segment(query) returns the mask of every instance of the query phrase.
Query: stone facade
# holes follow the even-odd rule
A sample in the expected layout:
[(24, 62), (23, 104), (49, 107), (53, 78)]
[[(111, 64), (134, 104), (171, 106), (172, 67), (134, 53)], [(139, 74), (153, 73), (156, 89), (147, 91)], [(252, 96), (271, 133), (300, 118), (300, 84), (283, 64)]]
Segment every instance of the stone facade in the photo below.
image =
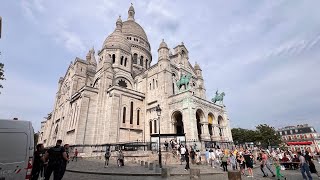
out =
[[(128, 12), (128, 20), (123, 22), (120, 17), (116, 22), (116, 28), (105, 40), (101, 49), (95, 54), (93, 47), (88, 53), (85, 60), (77, 58), (70, 65), (64, 77), (60, 78), (53, 111), (42, 124), (40, 133), (40, 141), (47, 146), (53, 146), (57, 139), (61, 139), (66, 143), (73, 145), (99, 145), (111, 143), (117, 143), (139, 141), (151, 141), (151, 135), (159, 133), (158, 118), (155, 107), (159, 104), (162, 109), (160, 121), (161, 134), (185, 134), (185, 139), (200, 142), (232, 142), (232, 138), (227, 113), (224, 106), (216, 105), (206, 99), (204, 81), (201, 68), (197, 63), (193, 67), (189, 61), (188, 50), (183, 43), (170, 50), (164, 40), (159, 45), (157, 63), (151, 66), (152, 58), (150, 45), (143, 29), (134, 19), (135, 11), (131, 5)], [(178, 87), (177, 83), (181, 77), (191, 75), (189, 84)]]

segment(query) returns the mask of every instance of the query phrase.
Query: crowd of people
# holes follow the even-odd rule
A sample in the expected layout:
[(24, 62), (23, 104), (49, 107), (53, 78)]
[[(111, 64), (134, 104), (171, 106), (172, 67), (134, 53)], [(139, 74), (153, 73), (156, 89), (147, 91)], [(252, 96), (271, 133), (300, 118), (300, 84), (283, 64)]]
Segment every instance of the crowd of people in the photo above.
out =
[[(252, 168), (259, 167), (263, 177), (268, 177), (269, 175), (278, 179), (287, 179), (281, 172), (283, 170), (295, 170), (300, 169), (303, 179), (312, 179), (311, 173), (315, 173), (320, 179), (320, 175), (316, 169), (313, 160), (317, 158), (320, 164), (319, 152), (311, 152), (309, 148), (303, 152), (299, 151), (295, 152), (290, 150), (270, 149), (272, 150), (255, 147), (243, 147), (223, 148), (217, 147), (207, 148), (201, 153), (196, 144), (188, 147), (185, 145), (178, 143), (174, 140), (171, 139), (169, 149), (175, 157), (177, 155), (181, 162), (186, 162), (185, 169), (186, 171), (190, 169), (189, 160), (191, 159), (191, 164), (202, 164), (204, 163), (213, 168), (220, 168), (224, 171), (228, 171), (228, 167), (234, 170), (239, 170), (243, 176), (252, 177), (254, 176)], [(168, 146), (165, 141), (165, 148), (168, 152)], [(202, 156), (205, 159), (201, 159)]]

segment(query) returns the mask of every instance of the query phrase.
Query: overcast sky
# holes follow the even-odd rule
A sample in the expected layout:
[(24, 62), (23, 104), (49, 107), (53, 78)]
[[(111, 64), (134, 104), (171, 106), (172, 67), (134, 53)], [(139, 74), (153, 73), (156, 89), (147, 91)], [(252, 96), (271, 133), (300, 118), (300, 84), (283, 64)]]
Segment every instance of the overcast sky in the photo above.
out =
[(40, 123), (47, 114), (52, 111), (59, 77), (64, 75), (69, 65), (77, 56), (84, 59), (87, 52), (93, 45), (97, 51), (101, 49), (103, 41), (114, 30), (116, 20), (120, 14), (123, 20), (127, 20), (127, 11), (131, 2), (134, 4), (136, 20), (145, 30), (152, 48), (153, 64), (157, 61), (157, 49), (163, 37), (171, 49), (183, 41), (188, 50), (191, 64), (198, 62), (203, 71), (207, 93), (207, 99), (211, 99), (217, 89), (226, 93), (225, 102), (232, 127), (252, 128), (261, 123), (267, 123), (277, 128), (289, 125), (294, 125), (306, 123), (315, 126), (316, 130), (320, 132), (320, 20), (320, 1), (277, 0), (255, 1), (250, 0), (218, 1), (173, 1), (167, 0), (133, 1), (92, 0), (88, 1), (40, 0), (10, 1), (0, 2), (0, 15), (3, 19), (2, 34), (0, 41), (1, 60), (5, 65), (6, 82), (1, 82), (5, 88), (0, 90), (0, 118), (11, 118), (15, 117), (32, 121), (35, 129), (39, 131)]

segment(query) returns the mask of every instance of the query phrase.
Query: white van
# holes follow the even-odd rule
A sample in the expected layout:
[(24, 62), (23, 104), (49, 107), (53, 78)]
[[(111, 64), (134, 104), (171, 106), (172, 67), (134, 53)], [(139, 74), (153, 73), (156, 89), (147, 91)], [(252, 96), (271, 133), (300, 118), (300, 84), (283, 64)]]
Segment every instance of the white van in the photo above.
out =
[(34, 146), (34, 131), (31, 122), (27, 121), (15, 120), (4, 120), (0, 119), (0, 180), (20, 180), (24, 179), (27, 180), (31, 179), (32, 164), (33, 160)]

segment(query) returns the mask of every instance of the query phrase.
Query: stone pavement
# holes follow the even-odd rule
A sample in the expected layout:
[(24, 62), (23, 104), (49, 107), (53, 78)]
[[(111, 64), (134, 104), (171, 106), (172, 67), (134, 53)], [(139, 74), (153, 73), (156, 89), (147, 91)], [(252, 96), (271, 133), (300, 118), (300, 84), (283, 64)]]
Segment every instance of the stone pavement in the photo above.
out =
[[(105, 168), (104, 167), (104, 161), (97, 159), (81, 159), (77, 161), (79, 162), (72, 161), (68, 164), (67, 169), (68, 171), (73, 172), (83, 172), (101, 174), (109, 174), (113, 175), (124, 174), (143, 175), (158, 176), (161, 174), (156, 172), (154, 167), (154, 170), (149, 170), (149, 168), (146, 168), (137, 163), (125, 163), (125, 166), (121, 167), (116, 166), (116, 162), (111, 160), (109, 163), (109, 167)], [(164, 167), (169, 167), (171, 170), (171, 174), (176, 176), (181, 175), (188, 175), (189, 173), (190, 172), (184, 170), (185, 164), (184, 162), (182, 165), (178, 164), (173, 164), (165, 166), (164, 164)], [(212, 168), (208, 166), (202, 165), (194, 165), (190, 164), (190, 168), (199, 168), (201, 174), (219, 174), (224, 172), (220, 169), (216, 168)]]
[[(101, 180), (109, 179), (112, 180), (163, 180), (153, 169), (153, 171), (136, 164), (127, 163), (125, 166), (120, 168), (116, 166), (115, 162), (111, 162), (110, 166), (104, 169), (104, 162), (100, 160), (94, 159), (84, 159), (77, 162), (70, 162), (68, 165), (68, 170), (65, 175), (63, 179), (67, 180), (71, 180), (75, 179), (80, 180), (84, 179)], [(220, 169), (214, 169), (207, 166), (203, 166), (191, 165), (191, 168), (196, 168), (200, 167), (201, 173), (201, 180), (223, 180), (228, 179), (227, 174)], [(171, 165), (173, 175), (166, 180), (182, 180), (189, 179), (189, 171), (184, 171), (184, 165), (176, 164), (178, 165)], [(288, 180), (302, 180), (302, 176), (299, 170), (286, 170), (281, 172), (286, 176)], [(243, 180), (253, 180), (266, 179), (276, 179), (271, 177), (263, 178), (261, 172), (259, 168), (254, 168), (254, 178), (250, 178), (243, 176), (242, 177)], [(316, 163), (317, 170), (320, 170), (320, 164)], [(314, 173), (312, 175), (314, 179), (319, 179)], [(79, 171), (78, 173), (69, 172), (71, 171)], [(80, 171), (85, 171), (85, 173), (79, 173)], [(100, 172), (102, 173), (92, 174), (95, 172)]]

